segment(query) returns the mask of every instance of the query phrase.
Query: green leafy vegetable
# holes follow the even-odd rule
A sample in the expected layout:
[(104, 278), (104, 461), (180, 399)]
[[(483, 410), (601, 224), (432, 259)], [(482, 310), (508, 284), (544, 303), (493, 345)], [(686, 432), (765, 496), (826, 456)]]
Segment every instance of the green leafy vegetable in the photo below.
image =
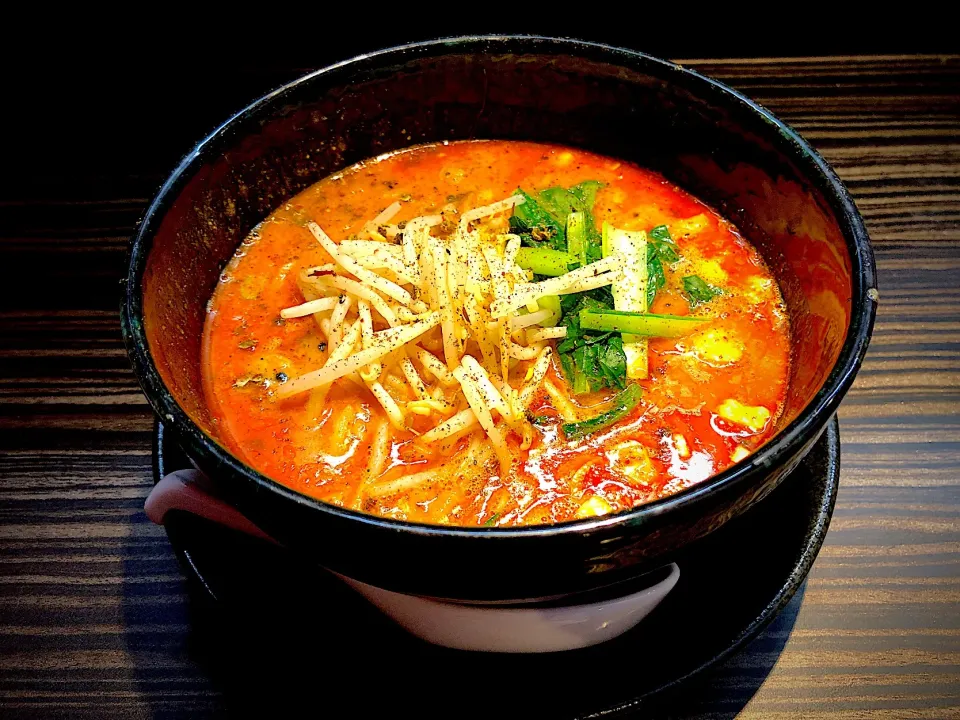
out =
[(495, 521), (499, 518), (500, 514), (501, 513), (497, 512), (492, 515), (488, 520), (484, 522), (483, 527), (490, 527), (494, 525)]
[(560, 323), (567, 329), (566, 337), (557, 345), (561, 366), (574, 394), (581, 394), (607, 387), (624, 388), (626, 381), (626, 357), (623, 351), (622, 339), (616, 334), (609, 332), (596, 332), (582, 329), (580, 325), (580, 313), (584, 310), (604, 311), (609, 309), (611, 305), (584, 294), (578, 296), (574, 305), (565, 311)]
[(679, 261), (680, 257), (666, 225), (661, 225), (652, 229), (647, 235), (647, 266), (648, 270), (647, 297), (647, 303), (648, 307), (652, 304), (657, 292), (664, 286), (666, 281), (663, 269), (663, 264), (671, 264)]
[(720, 289), (706, 283), (703, 279), (695, 275), (682, 277), (682, 280), (685, 294), (686, 294), (691, 307), (695, 307), (700, 304), (705, 303), (710, 301), (723, 293)]
[(641, 400), (642, 388), (637, 384), (631, 384), (619, 393), (615, 398), (610, 409), (590, 419), (578, 422), (562, 424), (562, 428), (568, 439), (577, 439), (589, 434), (602, 430), (617, 422), (631, 412)]
[[(522, 190), (517, 190), (526, 200), (516, 207), (510, 221), (511, 231), (520, 235), (523, 246), (517, 257), (518, 264), (531, 270), (538, 276), (556, 276), (579, 264), (593, 262), (601, 258), (601, 236), (593, 216), (593, 207), (602, 184), (596, 181), (586, 181), (569, 188), (552, 187), (534, 195)], [(608, 387), (621, 388), (626, 384), (625, 361), (621, 337), (612, 333), (581, 332), (579, 326), (579, 311), (584, 307), (610, 308), (613, 304), (610, 289), (606, 287), (585, 293), (564, 295), (560, 298), (540, 298), (539, 305), (553, 309), (557, 316), (552, 322), (567, 326), (567, 337), (558, 347), (561, 365), (574, 393), (579, 394)]]
[[(596, 181), (586, 181), (568, 188), (552, 187), (535, 194), (519, 189), (526, 202), (516, 207), (510, 221), (511, 231), (520, 235), (523, 247), (517, 257), (518, 264), (533, 271), (537, 279), (562, 274), (575, 265), (594, 262), (614, 251), (610, 234), (619, 232), (605, 224), (602, 231), (598, 229), (593, 214), (597, 193), (603, 185)], [(607, 388), (624, 389), (627, 381), (627, 357), (621, 332), (622, 321), (605, 320), (610, 326), (594, 327), (581, 325), (582, 311), (602, 312), (612, 310), (615, 305), (611, 287), (603, 287), (583, 293), (569, 294), (551, 300), (550, 308), (558, 312), (554, 321), (567, 328), (567, 336), (557, 347), (561, 367), (575, 395)], [(666, 225), (660, 225), (646, 233), (646, 249), (639, 253), (640, 268), (646, 256), (646, 290), (639, 284), (649, 306), (658, 290), (665, 285), (664, 267), (681, 259)], [(666, 328), (668, 332), (685, 334), (692, 326), (681, 318), (679, 325), (647, 320), (638, 324), (645, 330), (633, 334), (648, 336), (659, 335), (650, 328)]]
[(594, 361), (590, 351), (584, 346), (579, 346), (570, 352), (561, 355), (561, 364), (565, 374), (570, 382), (573, 395), (582, 394), (590, 391), (590, 385), (588, 373), (594, 372)]
[[(626, 361), (621, 338), (613, 334), (602, 341), (582, 344), (567, 355), (561, 355), (561, 363), (566, 371), (573, 376), (572, 388), (575, 395), (601, 389), (605, 387), (622, 387), (625, 381), (626, 369)], [(573, 364), (569, 369), (565, 359)]]
[(598, 345), (593, 346), (600, 348), (598, 352), (598, 363), (604, 377), (606, 386), (623, 388), (625, 383), (626, 371), (626, 358), (623, 348), (623, 342), (621, 337), (614, 335), (608, 338), (605, 348)]
[(522, 268), (531, 270), (537, 274), (547, 276), (561, 276), (578, 263), (577, 258), (569, 253), (542, 247), (521, 247), (516, 256), (516, 263)]
[(624, 333), (649, 337), (680, 337), (689, 333), (706, 321), (705, 318), (650, 314), (611, 310), (599, 310), (591, 308), (583, 308), (579, 315), (579, 327), (581, 331), (589, 330)]
[(555, 218), (566, 218), (571, 212), (583, 212), (590, 215), (592, 221), (592, 209), (596, 199), (596, 194), (603, 185), (599, 181), (589, 180), (573, 186), (567, 189), (556, 187), (548, 188), (540, 193), (539, 200)]
[(595, 224), (592, 212), (597, 192), (603, 185), (597, 181), (586, 181), (570, 188), (552, 187), (533, 196), (520, 188), (517, 192), (525, 198), (525, 202), (515, 207), (510, 223), (511, 231), (519, 235), (524, 245), (531, 247), (546, 246), (556, 250), (568, 251), (566, 232), (567, 219), (571, 213), (582, 213), (585, 232), (585, 255), (587, 263), (601, 258), (600, 237)]
[(558, 250), (566, 251), (566, 241), (563, 224), (558, 218), (553, 216), (542, 207), (536, 198), (519, 188), (516, 192), (524, 197), (524, 202), (514, 208), (514, 212), (509, 221), (511, 231), (520, 235), (524, 245), (532, 247), (546, 246)]
[(657, 292), (666, 284), (666, 280), (661, 261), (652, 245), (647, 245), (647, 263), (648, 277), (646, 291), (648, 308), (652, 305)]
[[(591, 297), (584, 293), (576, 296), (572, 306), (564, 308), (561, 324), (567, 328), (567, 334), (557, 347), (558, 352), (562, 353), (570, 351), (581, 345), (596, 342), (605, 338), (600, 337), (596, 338), (585, 336), (581, 330), (579, 318), (581, 311), (587, 310), (598, 312), (606, 311), (611, 309), (611, 303), (601, 301)], [(561, 296), (561, 306), (565, 305), (566, 296)]]
[(666, 225), (660, 225), (650, 230), (647, 236), (648, 242), (654, 245), (661, 260), (669, 264), (679, 261), (680, 257), (676, 245), (673, 240)]

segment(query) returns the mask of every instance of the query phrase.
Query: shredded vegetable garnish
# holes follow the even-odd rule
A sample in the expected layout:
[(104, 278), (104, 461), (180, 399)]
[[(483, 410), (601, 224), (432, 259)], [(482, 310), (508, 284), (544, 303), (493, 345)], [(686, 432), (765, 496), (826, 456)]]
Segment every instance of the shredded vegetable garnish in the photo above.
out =
[[(548, 342), (564, 337), (567, 329), (555, 326), (561, 316), (558, 296), (611, 284), (617, 278), (622, 261), (615, 255), (582, 267), (577, 257), (558, 250), (521, 248), (520, 238), (508, 232), (507, 216), (525, 201), (522, 193), (463, 213), (451, 231), (441, 232), (442, 215), (415, 217), (388, 230), (384, 225), (402, 214), (402, 205), (394, 203), (365, 225), (361, 236), (336, 241), (315, 221), (305, 225), (333, 262), (303, 271), (299, 279), (305, 302), (280, 312), (285, 320), (314, 316), (326, 339), (327, 361), (323, 366), (283, 384), (276, 392), (280, 398), (311, 391), (322, 400), (333, 383), (345, 378), (364, 383), (382, 407), (393, 427), (410, 429), (412, 416), (434, 418), (433, 428), (422, 435), (421, 442), (447, 441), (480, 428), (490, 441), (505, 475), (509, 470), (510, 454), (505, 437), (513, 430), (528, 447), (534, 433), (523, 412), (545, 381), (552, 357)], [(533, 282), (533, 273), (552, 275), (545, 281)]]

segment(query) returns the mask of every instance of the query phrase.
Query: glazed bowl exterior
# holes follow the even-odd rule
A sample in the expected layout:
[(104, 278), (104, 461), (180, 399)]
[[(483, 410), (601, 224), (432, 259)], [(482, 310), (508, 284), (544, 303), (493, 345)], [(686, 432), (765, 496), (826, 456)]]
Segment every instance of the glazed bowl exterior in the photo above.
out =
[[(873, 257), (862, 219), (836, 174), (798, 135), (763, 108), (721, 84), (679, 66), (638, 53), (585, 42), (533, 37), (464, 37), (405, 46), (363, 56), (314, 72), (261, 98), (219, 127), (184, 158), (150, 205), (134, 239), (122, 307), (123, 334), (136, 373), (153, 410), (215, 486), (216, 492), (289, 549), (324, 567), (369, 585), (403, 593), (481, 602), (555, 597), (611, 586), (669, 562), (680, 549), (705, 536), (765, 497), (811, 449), (851, 384), (867, 349), (877, 298)], [(255, 471), (224, 449), (203, 397), (200, 350), (206, 303), (227, 260), (247, 233), (281, 203), (320, 179), (360, 160), (415, 144), (474, 138), (533, 140), (580, 147), (652, 168), (707, 202), (735, 223), (764, 257), (780, 284), (792, 321), (792, 373), (787, 405), (776, 436), (754, 455), (706, 481), (667, 498), (612, 516), (546, 526), (514, 528), (459, 528), (408, 523), (359, 513), (306, 497)]]

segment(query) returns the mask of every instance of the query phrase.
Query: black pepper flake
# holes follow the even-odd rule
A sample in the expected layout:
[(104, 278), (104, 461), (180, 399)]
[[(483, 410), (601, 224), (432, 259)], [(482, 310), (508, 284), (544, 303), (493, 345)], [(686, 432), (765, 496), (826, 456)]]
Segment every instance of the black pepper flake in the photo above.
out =
[(318, 348), (321, 352), (325, 352), (327, 348), (327, 344), (326, 342), (322, 342), (318, 344)]
[(281, 383), (285, 383), (288, 379), (288, 378), (287, 374), (281, 371), (282, 372), (277, 372), (275, 376), (276, 380)]
[(338, 302), (339, 304), (343, 304), (346, 300), (346, 299), (345, 295), (340, 295), (338, 298)]

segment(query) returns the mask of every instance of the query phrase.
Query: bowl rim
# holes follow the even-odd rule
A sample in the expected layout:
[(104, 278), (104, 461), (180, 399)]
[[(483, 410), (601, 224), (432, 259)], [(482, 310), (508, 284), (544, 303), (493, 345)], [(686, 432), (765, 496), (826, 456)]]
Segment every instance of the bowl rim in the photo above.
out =
[[(121, 328), (128, 355), (148, 402), (159, 418), (173, 428), (190, 455), (210, 458), (220, 466), (287, 500), (339, 518), (382, 529), (436, 537), (526, 538), (589, 533), (617, 526), (642, 525), (666, 513), (692, 508), (722, 489), (727, 491), (785, 462), (796, 449), (818, 436), (850, 387), (867, 351), (876, 313), (876, 270), (873, 252), (863, 220), (842, 181), (822, 157), (798, 133), (764, 107), (735, 90), (696, 71), (644, 53), (595, 42), (543, 36), (506, 34), (445, 37), (364, 53), (306, 74), (256, 99), (215, 128), (186, 154), (160, 187), (141, 219), (131, 244), (127, 274), (122, 282)], [(508, 54), (520, 51), (527, 54), (571, 56), (669, 77), (681, 77), (700, 97), (707, 95), (756, 118), (775, 130), (767, 140), (806, 173), (835, 215), (850, 256), (852, 281), (850, 325), (837, 359), (820, 389), (795, 418), (756, 453), (698, 484), (667, 497), (611, 515), (551, 524), (502, 528), (434, 525), (393, 519), (342, 508), (302, 494), (265, 475), (240, 460), (199, 427), (177, 401), (160, 376), (150, 351), (143, 321), (143, 275), (155, 235), (171, 205), (194, 175), (191, 170), (233, 140), (236, 126), (276, 104), (302, 86), (321, 78), (348, 80), (353, 71), (385, 69), (418, 59), (479, 53)]]

